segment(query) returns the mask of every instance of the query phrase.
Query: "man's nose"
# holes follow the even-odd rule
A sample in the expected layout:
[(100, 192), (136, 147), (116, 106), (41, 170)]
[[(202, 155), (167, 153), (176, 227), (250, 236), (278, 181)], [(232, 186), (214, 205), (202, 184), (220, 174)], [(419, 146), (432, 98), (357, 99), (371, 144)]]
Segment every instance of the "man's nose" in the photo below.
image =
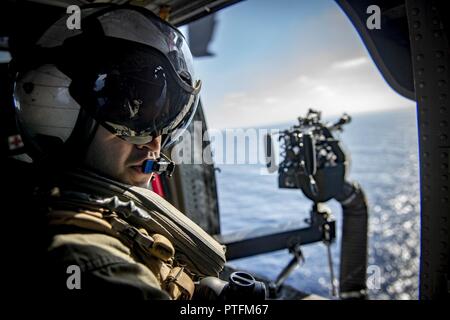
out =
[(135, 146), (139, 149), (148, 149), (149, 151), (156, 152), (160, 153), (161, 143), (161, 136), (158, 136), (151, 141), (145, 144), (137, 145)]

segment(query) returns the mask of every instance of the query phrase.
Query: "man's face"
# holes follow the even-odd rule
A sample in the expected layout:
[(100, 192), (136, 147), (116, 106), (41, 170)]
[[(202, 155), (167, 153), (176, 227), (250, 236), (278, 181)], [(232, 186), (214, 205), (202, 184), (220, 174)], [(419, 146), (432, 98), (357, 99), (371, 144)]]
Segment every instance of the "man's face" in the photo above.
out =
[(145, 160), (150, 159), (158, 159), (160, 154), (161, 140), (160, 136), (147, 144), (141, 145), (135, 145), (127, 142), (111, 133), (103, 127), (99, 126), (94, 138), (88, 149), (85, 160), (85, 164), (94, 169), (112, 178), (124, 183), (142, 187), (148, 187), (152, 174), (146, 174), (142, 173), (142, 166)]

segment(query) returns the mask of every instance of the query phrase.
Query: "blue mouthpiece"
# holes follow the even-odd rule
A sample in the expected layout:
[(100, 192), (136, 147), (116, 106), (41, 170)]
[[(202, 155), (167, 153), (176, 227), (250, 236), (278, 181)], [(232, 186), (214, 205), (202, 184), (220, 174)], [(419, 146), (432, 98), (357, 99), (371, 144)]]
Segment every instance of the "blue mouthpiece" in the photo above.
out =
[(143, 165), (142, 171), (146, 174), (153, 172), (153, 170), (155, 162), (154, 160), (146, 160)]
[(164, 174), (168, 176), (169, 177), (171, 176), (174, 170), (174, 162), (173, 162), (163, 154), (162, 153), (160, 158), (155, 160), (150, 160), (150, 159), (145, 161), (142, 166), (142, 172), (146, 174), (152, 173), (152, 172), (156, 174)]

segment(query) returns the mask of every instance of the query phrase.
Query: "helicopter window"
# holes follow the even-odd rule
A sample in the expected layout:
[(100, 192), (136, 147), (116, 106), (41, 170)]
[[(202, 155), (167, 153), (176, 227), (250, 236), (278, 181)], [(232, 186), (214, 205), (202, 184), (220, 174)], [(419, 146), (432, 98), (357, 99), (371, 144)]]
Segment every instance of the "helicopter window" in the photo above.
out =
[(8, 63), (11, 59), (11, 57), (9, 51), (4, 50), (7, 48), (8, 48), (8, 38), (6, 37), (0, 37), (0, 63)]
[[(222, 234), (253, 228), (263, 229), (280, 224), (300, 225), (307, 216), (312, 203), (297, 189), (278, 189), (278, 172), (268, 173), (265, 165), (262, 135), (288, 129), (297, 123), (297, 117), (305, 115), (309, 108), (320, 110), (325, 120), (334, 120), (346, 111), (354, 119), (339, 137), (352, 157), (349, 178), (361, 184), (369, 200), (369, 265), (375, 276), (370, 296), (375, 299), (416, 299), (418, 295), (419, 235), (419, 191), (417, 135), (415, 103), (394, 92), (384, 80), (351, 23), (335, 2), (330, 0), (310, 1), (263, 1), (249, 0), (232, 6), (219, 12), (216, 17), (216, 28), (209, 49), (215, 56), (195, 59), (196, 69), (203, 82), (202, 95), (203, 106), (212, 139), (214, 160), (221, 173), (216, 173), (221, 219)], [(330, 287), (325, 250), (320, 243), (304, 247), (306, 263), (286, 282), (299, 289), (328, 296)], [(230, 261), (232, 265), (255, 272), (274, 279), (291, 258), (284, 250), (270, 254)], [(338, 227), (337, 241), (332, 247), (335, 269), (339, 267), (340, 228)], [(336, 201), (330, 201), (329, 205), (340, 227), (342, 222), (341, 208)], [(245, 154), (246, 163), (242, 165), (238, 160), (241, 153)]]

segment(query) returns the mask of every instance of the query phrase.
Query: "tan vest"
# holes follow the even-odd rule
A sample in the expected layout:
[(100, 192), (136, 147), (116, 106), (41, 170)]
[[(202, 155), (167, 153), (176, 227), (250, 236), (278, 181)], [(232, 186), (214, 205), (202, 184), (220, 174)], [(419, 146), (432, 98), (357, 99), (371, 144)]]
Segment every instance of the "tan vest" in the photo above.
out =
[(53, 210), (48, 213), (48, 222), (49, 226), (72, 226), (111, 236), (120, 240), (123, 244), (129, 248), (133, 259), (145, 265), (154, 275), (159, 283), (160, 287), (168, 293), (172, 299), (178, 299), (182, 300), (191, 299), (195, 288), (191, 273), (181, 265), (174, 260), (175, 250), (171, 242), (165, 237), (159, 234), (149, 234), (145, 229), (138, 229), (119, 217), (113, 212), (101, 209), (97, 211), (81, 210), (79, 212), (62, 210)]

